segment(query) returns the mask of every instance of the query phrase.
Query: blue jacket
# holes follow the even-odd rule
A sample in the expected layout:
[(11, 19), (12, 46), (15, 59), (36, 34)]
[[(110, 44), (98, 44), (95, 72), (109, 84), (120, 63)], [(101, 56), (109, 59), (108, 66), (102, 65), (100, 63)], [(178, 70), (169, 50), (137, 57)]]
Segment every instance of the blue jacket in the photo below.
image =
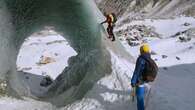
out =
[(134, 86), (139, 83), (143, 83), (143, 82), (141, 77), (144, 71), (145, 67), (146, 60), (144, 60), (150, 58), (150, 54), (149, 53), (145, 53), (147, 54), (140, 55), (137, 60), (136, 62), (136, 66), (134, 71), (133, 76), (131, 80), (131, 85), (135, 85)]

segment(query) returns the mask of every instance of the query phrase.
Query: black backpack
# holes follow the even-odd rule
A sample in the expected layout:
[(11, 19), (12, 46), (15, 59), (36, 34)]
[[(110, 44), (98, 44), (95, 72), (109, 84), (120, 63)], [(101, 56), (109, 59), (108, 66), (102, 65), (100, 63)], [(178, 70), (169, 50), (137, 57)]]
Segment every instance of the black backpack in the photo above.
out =
[(142, 78), (144, 82), (153, 82), (155, 79), (157, 75), (158, 71), (158, 67), (154, 60), (151, 58), (146, 59), (148, 58), (144, 58), (146, 61), (146, 63), (144, 71), (142, 75)]

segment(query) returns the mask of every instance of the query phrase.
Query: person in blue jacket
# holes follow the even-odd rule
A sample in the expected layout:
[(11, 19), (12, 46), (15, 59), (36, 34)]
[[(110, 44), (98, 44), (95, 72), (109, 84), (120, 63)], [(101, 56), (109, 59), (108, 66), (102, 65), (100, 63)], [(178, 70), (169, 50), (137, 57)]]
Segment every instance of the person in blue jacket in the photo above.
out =
[(150, 49), (149, 45), (145, 44), (143, 44), (140, 48), (140, 56), (137, 58), (136, 65), (133, 75), (133, 76), (131, 80), (131, 84), (132, 88), (136, 88), (135, 93), (136, 91), (137, 101), (137, 108), (138, 110), (142, 110), (146, 109), (144, 107), (144, 98), (145, 90), (144, 83), (145, 83), (142, 79), (142, 75), (146, 66), (145, 67), (146, 60), (144, 60), (150, 58)]

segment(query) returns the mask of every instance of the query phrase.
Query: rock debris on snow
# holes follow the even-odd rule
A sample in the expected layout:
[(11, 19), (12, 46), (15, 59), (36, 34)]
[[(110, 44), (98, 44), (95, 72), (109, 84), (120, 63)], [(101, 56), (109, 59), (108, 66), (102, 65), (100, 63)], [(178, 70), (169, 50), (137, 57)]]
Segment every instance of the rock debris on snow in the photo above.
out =
[(193, 49), (194, 47), (193, 46), (189, 46), (188, 49)]
[(45, 45), (49, 45), (57, 43), (62, 43), (67, 41), (65, 40), (56, 40), (54, 41), (45, 43), (47, 44)]
[(18, 71), (28, 71), (32, 69), (32, 67), (23, 67), (25, 68), (18, 67), (18, 69), (17, 67)]
[(168, 57), (167, 55), (162, 55), (163, 60), (164, 59)]
[(177, 60), (181, 60), (180, 59), (177, 55), (176, 58)]
[(57, 61), (53, 58), (45, 56), (41, 56), (41, 58), (39, 62), (36, 64), (41, 65), (43, 65), (55, 62)]
[(46, 75), (48, 76), (44, 77), (40, 83), (40, 86), (46, 87), (52, 84), (53, 82), (53, 80), (50, 76)]
[(118, 38), (122, 40), (121, 36), (122, 37), (124, 37), (126, 41), (127, 41), (130, 46), (137, 46), (144, 42), (146, 42), (148, 41), (144, 38), (151, 38), (149, 37), (154, 38), (159, 36), (159, 35), (153, 31), (153, 28), (145, 26), (146, 25), (131, 25), (133, 26), (128, 26), (126, 29), (117, 31), (116, 34), (116, 35), (120, 37)]
[(188, 26), (192, 24), (186, 22), (187, 23), (182, 24), (185, 26)]
[(168, 68), (167, 67), (163, 67), (164, 70), (168, 70)]

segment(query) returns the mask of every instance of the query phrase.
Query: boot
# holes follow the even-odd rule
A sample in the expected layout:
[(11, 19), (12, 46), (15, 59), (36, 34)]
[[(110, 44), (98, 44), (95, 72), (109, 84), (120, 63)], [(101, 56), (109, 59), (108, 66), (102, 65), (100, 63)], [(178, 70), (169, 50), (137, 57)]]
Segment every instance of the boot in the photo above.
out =
[(115, 41), (115, 37), (113, 36), (111, 41)]

